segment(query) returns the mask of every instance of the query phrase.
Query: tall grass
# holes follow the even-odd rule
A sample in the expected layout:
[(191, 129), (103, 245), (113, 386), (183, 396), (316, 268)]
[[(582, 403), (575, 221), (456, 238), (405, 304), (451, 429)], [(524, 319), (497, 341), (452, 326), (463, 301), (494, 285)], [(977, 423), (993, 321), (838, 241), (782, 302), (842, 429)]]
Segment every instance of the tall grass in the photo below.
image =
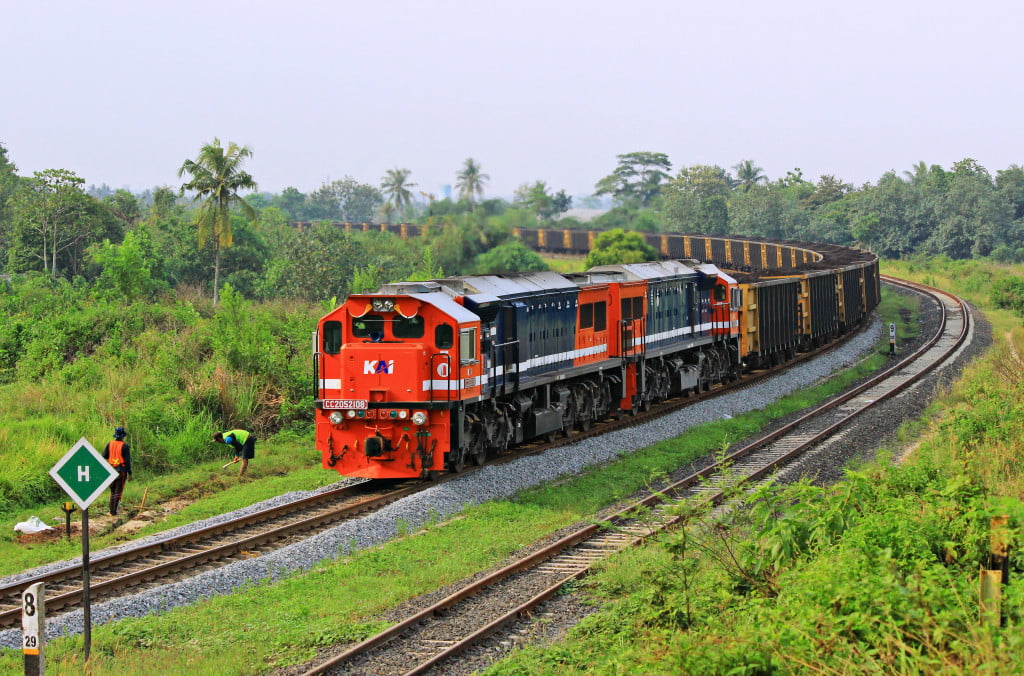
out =
[(246, 426), (264, 438), (283, 428), (301, 428), (311, 423), (309, 335), (321, 310), (311, 303), (251, 303), (227, 289), (221, 307), (196, 306), (186, 297), (169, 296), (152, 302), (116, 303), (92, 295), (86, 287), (56, 280), (28, 278), (14, 280), (0, 297), (0, 312), (8, 313), (8, 321), (0, 330), (0, 409), (0, 456), (8, 461), (0, 463), (0, 509), (8, 510), (61, 501), (62, 491), (47, 475), (48, 470), (82, 436), (101, 449), (116, 425), (128, 428), (136, 478), (150, 478), (212, 459), (222, 451), (210, 442), (211, 432), (228, 427)]

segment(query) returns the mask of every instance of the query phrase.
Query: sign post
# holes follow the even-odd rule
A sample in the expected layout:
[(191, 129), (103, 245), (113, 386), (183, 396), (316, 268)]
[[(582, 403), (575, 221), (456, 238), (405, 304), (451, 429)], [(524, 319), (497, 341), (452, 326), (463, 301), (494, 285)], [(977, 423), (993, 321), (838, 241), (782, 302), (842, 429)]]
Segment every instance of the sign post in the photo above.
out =
[(41, 676), (45, 673), (44, 656), (43, 648), (45, 643), (45, 614), (44, 583), (36, 583), (27, 588), (23, 593), (22, 602), (23, 651), (24, 663), (24, 672), (26, 676)]
[(895, 323), (889, 323), (889, 337), (890, 349), (889, 354), (894, 356), (895, 352), (896, 332), (896, 327)]
[(83, 436), (48, 473), (68, 494), (82, 510), (82, 563), (85, 659), (88, 660), (91, 652), (91, 612), (89, 592), (89, 536), (88, 509), (92, 502), (117, 478), (117, 472)]

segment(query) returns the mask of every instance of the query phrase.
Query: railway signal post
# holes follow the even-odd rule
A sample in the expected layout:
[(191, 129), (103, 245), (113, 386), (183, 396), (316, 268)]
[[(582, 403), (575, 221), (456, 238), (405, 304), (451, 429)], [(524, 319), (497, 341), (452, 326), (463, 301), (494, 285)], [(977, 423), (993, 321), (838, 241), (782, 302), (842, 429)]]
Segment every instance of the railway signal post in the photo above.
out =
[(88, 508), (95, 500), (116, 478), (118, 473), (83, 436), (48, 473), (68, 494), (82, 510), (82, 563), (84, 630), (84, 653), (87, 662), (91, 651), (91, 611), (89, 593), (89, 537)]
[(889, 323), (889, 355), (895, 355), (896, 331), (896, 327), (895, 323)]

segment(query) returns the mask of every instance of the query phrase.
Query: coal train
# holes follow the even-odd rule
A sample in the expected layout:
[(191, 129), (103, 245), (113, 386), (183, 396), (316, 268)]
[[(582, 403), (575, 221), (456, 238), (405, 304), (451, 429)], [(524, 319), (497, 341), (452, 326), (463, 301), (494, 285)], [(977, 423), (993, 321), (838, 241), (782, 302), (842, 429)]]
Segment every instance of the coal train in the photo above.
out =
[[(667, 258), (656, 262), (599, 266), (574, 275), (545, 272), (467, 276), (383, 285), (376, 293), (354, 294), (320, 320), (313, 338), (316, 442), (324, 466), (346, 476), (379, 479), (433, 477), (484, 461), (526, 440), (568, 436), (605, 417), (641, 410), (669, 397), (703, 391), (750, 371), (774, 365), (835, 339), (863, 324), (880, 299), (878, 260), (872, 253), (842, 247), (695, 235), (647, 235)], [(551, 251), (551, 236), (566, 253), (594, 239), (584, 231), (522, 231), (516, 235), (538, 249)]]

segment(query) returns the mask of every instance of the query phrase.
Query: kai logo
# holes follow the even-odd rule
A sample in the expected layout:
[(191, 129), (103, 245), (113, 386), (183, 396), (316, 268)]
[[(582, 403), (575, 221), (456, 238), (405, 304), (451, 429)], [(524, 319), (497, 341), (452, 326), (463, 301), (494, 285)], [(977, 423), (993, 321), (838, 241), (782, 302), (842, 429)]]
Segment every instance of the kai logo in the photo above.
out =
[(394, 360), (376, 360), (378, 361), (364, 360), (364, 374), (394, 374)]

